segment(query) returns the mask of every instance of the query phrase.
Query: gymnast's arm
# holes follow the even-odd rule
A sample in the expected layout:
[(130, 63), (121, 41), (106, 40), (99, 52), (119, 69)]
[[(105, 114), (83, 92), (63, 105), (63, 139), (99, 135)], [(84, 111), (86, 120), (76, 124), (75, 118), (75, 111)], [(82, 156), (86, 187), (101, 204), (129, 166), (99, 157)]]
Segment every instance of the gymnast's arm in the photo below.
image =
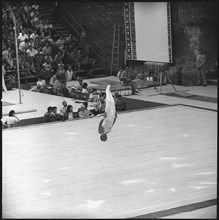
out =
[(99, 134), (103, 134), (104, 133), (104, 129), (102, 125), (104, 120), (104, 118), (100, 121), (98, 130)]

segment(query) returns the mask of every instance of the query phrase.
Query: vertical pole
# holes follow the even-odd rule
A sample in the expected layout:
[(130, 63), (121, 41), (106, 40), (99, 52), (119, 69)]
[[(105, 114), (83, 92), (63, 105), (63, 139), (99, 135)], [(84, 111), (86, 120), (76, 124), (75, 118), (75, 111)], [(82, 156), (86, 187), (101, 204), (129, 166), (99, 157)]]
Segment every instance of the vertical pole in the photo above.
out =
[(20, 79), (19, 64), (18, 50), (17, 39), (17, 34), (16, 19), (14, 13), (13, 13), (11, 8), (9, 5), (9, 8), (11, 15), (14, 25), (15, 35), (15, 41), (16, 57), (17, 69), (18, 81), (19, 97), (19, 104), (22, 104), (21, 97), (21, 92)]
[(18, 50), (17, 39), (17, 33), (16, 26), (16, 22), (14, 23), (15, 33), (15, 41), (16, 55), (17, 68), (18, 80), (19, 97), (19, 104), (22, 104), (21, 97), (21, 90), (20, 79), (19, 64)]

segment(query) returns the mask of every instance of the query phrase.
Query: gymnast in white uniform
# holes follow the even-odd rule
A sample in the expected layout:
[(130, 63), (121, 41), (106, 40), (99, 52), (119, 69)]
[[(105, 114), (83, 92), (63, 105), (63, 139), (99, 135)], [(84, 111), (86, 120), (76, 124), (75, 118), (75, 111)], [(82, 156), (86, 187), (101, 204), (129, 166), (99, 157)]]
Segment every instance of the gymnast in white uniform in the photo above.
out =
[(107, 85), (106, 90), (106, 100), (105, 98), (106, 103), (105, 112), (103, 116), (105, 117), (100, 121), (99, 125), (99, 129), (98, 130), (99, 134), (101, 134), (100, 138), (102, 141), (106, 141), (107, 139), (107, 134), (112, 131), (111, 130), (115, 122), (117, 117), (115, 105), (114, 99), (110, 90), (111, 85)]

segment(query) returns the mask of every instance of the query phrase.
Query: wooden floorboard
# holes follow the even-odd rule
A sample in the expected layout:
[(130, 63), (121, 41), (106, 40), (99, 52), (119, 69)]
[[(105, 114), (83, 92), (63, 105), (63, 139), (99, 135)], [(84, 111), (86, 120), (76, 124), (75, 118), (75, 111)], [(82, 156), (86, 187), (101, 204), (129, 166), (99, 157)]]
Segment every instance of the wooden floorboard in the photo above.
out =
[(100, 118), (94, 118), (69, 122), (45, 124), (42, 126), (22, 127), (18, 129), (4, 130), (2, 135), (3, 139), (3, 216), (26, 218), (110, 218), (131, 217), (163, 210), (216, 198), (217, 174), (217, 112), (183, 106), (172, 106), (168, 107), (120, 114), (112, 131), (108, 136), (107, 142), (101, 142), (97, 130)]

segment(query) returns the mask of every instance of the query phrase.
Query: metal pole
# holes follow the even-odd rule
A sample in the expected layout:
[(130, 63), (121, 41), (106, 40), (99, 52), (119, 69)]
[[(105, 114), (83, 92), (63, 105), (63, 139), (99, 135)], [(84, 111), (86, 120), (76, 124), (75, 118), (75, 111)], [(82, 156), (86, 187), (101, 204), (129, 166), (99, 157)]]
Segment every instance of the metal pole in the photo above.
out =
[(15, 35), (15, 43), (16, 55), (17, 69), (18, 81), (19, 97), (19, 104), (22, 104), (21, 97), (21, 90), (20, 79), (19, 64), (18, 50), (17, 35), (16, 19), (14, 15), (10, 6), (9, 7), (11, 14), (14, 25)]

